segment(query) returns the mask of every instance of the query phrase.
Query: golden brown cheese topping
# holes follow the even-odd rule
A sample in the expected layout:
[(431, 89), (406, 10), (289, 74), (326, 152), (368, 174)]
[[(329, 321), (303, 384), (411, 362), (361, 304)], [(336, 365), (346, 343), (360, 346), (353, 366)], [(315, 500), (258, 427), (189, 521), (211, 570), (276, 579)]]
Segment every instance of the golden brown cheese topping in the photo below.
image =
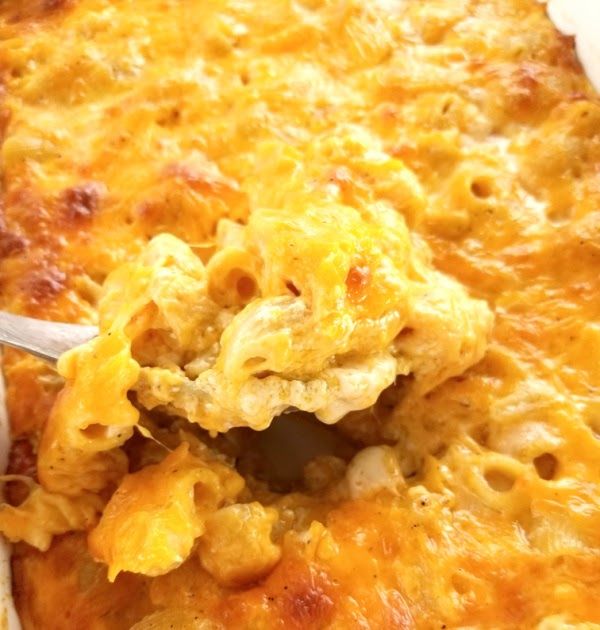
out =
[[(0, 223), (0, 307), (45, 319), (98, 323), (100, 337), (62, 357), (57, 370), (12, 350), (3, 356), (13, 441), (0, 529), (15, 545), (13, 594), (25, 629), (415, 628), (488, 627), (549, 629), (600, 623), (600, 210), (600, 101), (580, 70), (571, 39), (558, 33), (535, 0), (308, 0), (184, 2), (180, 0), (7, 0), (0, 8), (2, 211)], [(297, 480), (274, 479), (262, 448), (286, 423), (318, 434), (320, 443)], [(290, 460), (300, 446), (274, 444)]]

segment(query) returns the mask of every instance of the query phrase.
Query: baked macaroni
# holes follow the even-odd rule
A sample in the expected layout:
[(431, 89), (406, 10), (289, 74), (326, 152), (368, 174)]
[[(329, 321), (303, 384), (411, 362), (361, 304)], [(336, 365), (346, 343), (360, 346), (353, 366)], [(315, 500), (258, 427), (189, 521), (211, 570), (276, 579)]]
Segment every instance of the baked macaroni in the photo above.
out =
[[(582, 72), (571, 39), (557, 32), (536, 0), (205, 0), (6, 0), (0, 8), (3, 205), (0, 224), (0, 307), (44, 319), (98, 324), (99, 337), (61, 357), (56, 369), (12, 349), (3, 355), (13, 442), (0, 518), (0, 531), (14, 544), (14, 594), (23, 628), (180, 629), (265, 628), (591, 628), (600, 623), (600, 279), (600, 100)], [(321, 437), (299, 480), (277, 480), (269, 473), (260, 442), (287, 422)]]

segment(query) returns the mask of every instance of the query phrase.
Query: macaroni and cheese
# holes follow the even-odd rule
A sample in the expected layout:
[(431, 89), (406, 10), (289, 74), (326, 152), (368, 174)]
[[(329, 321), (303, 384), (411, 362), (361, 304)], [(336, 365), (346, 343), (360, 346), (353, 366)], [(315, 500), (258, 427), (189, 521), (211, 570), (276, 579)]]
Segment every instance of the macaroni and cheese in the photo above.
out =
[[(14, 600), (24, 629), (406, 628), (591, 628), (600, 623), (600, 113), (600, 100), (580, 68), (572, 39), (557, 32), (537, 0), (6, 0), (0, 8), (2, 210), (0, 216), (0, 308), (44, 319), (98, 324), (99, 336), (62, 356), (56, 368), (11, 349), (4, 354), (12, 444), (0, 530), (13, 545)], [(320, 446), (297, 479), (277, 480), (266, 472), (259, 440), (285, 421), (316, 430)]]

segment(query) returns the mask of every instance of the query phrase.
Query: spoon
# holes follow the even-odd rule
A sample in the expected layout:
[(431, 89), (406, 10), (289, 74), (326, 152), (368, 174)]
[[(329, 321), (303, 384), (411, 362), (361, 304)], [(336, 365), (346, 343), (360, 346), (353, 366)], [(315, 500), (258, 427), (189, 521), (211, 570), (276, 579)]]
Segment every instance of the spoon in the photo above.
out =
[(98, 335), (98, 327), (92, 326), (45, 321), (0, 311), (0, 343), (19, 349), (45, 360), (55, 363), (63, 353), (89, 340)]
[[(276, 419), (269, 429), (257, 433), (253, 448), (260, 454), (267, 482), (276, 486), (297, 483), (302, 479), (304, 465), (318, 455), (348, 455), (353, 449), (347, 441), (329, 427), (310, 420), (310, 415), (295, 412)], [(88, 341), (98, 335), (98, 327), (92, 326), (45, 321), (0, 311), (0, 343), (19, 349), (53, 363), (65, 352)]]

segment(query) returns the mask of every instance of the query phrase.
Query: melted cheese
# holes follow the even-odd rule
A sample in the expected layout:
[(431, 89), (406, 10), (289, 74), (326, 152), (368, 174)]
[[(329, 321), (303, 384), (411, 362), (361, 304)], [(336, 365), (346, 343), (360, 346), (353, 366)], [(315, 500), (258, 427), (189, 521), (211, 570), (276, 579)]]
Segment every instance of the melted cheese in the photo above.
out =
[(108, 565), (108, 577), (113, 582), (120, 571), (129, 571), (151, 575), (160, 575), (176, 568), (187, 558), (197, 537), (204, 533), (206, 516), (215, 511), (224, 502), (235, 497), (243, 487), (243, 480), (234, 472), (213, 462), (211, 466), (189, 455), (187, 443), (183, 445), (168, 455), (157, 465), (147, 467), (125, 477), (106, 507), (100, 521), (90, 534), (89, 542), (91, 554)]
[[(4, 358), (13, 437), (10, 472), (39, 478), (25, 496), (11, 485), (0, 518), (3, 532), (47, 550), (17, 544), (14, 562), (16, 604), (25, 628), (140, 628), (555, 627), (599, 623), (600, 529), (598, 359), (600, 102), (579, 67), (572, 40), (559, 34), (535, 0), (322, 1), (8, 0), (0, 6), (3, 202), (0, 224), (0, 307), (60, 321), (100, 322), (100, 339), (62, 359), (59, 376), (35, 360), (11, 351)], [(233, 467), (236, 426), (263, 428), (289, 404), (313, 412), (356, 445), (359, 453), (313, 460), (306, 469), (306, 483), (295, 493), (274, 492), (247, 475), (245, 489)], [(217, 491), (209, 505), (190, 491), (202, 479)], [(176, 416), (226, 437), (211, 440)], [(175, 472), (173, 456), (190, 445), (183, 469)], [(139, 523), (149, 513), (156, 529)]]

